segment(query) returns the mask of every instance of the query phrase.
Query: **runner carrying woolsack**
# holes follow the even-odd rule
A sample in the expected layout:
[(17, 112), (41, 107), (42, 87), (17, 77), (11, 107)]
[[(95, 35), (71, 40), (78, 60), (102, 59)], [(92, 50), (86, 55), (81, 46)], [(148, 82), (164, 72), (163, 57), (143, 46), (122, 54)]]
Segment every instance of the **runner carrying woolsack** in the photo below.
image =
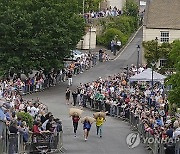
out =
[(87, 119), (85, 119), (83, 123), (84, 134), (84, 138), (86, 142), (87, 141), (87, 137), (88, 138), (91, 127), (91, 124), (89, 120)]
[(76, 112), (72, 117), (73, 124), (74, 130), (74, 135), (76, 138), (77, 127), (78, 129), (78, 123), (80, 119), (80, 118)]
[(96, 119), (96, 125), (97, 131), (97, 135), (100, 135), (100, 139), (102, 136), (102, 127), (105, 120), (106, 119), (102, 116), (101, 115), (100, 113)]
[(91, 127), (91, 125), (94, 121), (95, 123), (95, 119), (91, 117), (87, 116), (83, 118), (82, 117), (81, 121), (83, 124), (84, 135), (85, 141), (87, 141), (87, 137), (88, 138)]

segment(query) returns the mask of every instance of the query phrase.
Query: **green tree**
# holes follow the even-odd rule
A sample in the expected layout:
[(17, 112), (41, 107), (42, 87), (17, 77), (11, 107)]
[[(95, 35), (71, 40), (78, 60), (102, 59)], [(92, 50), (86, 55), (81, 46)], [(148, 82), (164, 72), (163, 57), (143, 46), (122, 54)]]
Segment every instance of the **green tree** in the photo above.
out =
[(82, 37), (84, 33), (84, 19), (79, 16), (78, 4), (76, 0), (34, 0), (29, 0), (25, 1), (21, 0), (10, 0), (6, 1), (0, 0), (0, 22), (0, 51), (1, 70), (8, 71), (12, 66), (17, 73), (22, 72), (26, 74), (32, 69), (38, 69), (43, 68), (49, 70), (52, 68), (58, 68), (62, 66), (63, 60), (64, 57), (70, 54), (70, 49), (73, 49)]
[(150, 65), (151, 63), (151, 62), (155, 61), (153, 62), (157, 62), (160, 57), (159, 47), (158, 42), (157, 42), (154, 40), (151, 41), (143, 42), (144, 51), (144, 55), (147, 61), (147, 64)]
[(82, 0), (78, 0), (79, 10), (80, 13), (83, 13), (83, 1), (84, 1), (84, 12), (87, 13), (90, 11), (99, 11), (99, 4), (104, 0)]
[(137, 29), (136, 22), (135, 18), (131, 16), (128, 16), (124, 15), (122, 16), (116, 17), (111, 19), (111, 22), (107, 22), (106, 27), (106, 29), (113, 28), (115, 28), (119, 30), (125, 34), (129, 36)]
[(137, 18), (138, 16), (139, 9), (138, 8), (138, 4), (133, 0), (126, 0), (126, 2), (123, 8), (123, 11), (125, 15), (132, 16)]
[(169, 54), (170, 59), (171, 59), (174, 64), (174, 68), (175, 67), (177, 71), (180, 71), (180, 40), (177, 40), (173, 42), (172, 45), (172, 49)]
[(115, 28), (109, 28), (111, 29), (107, 29), (104, 33), (104, 34), (97, 38), (98, 42), (98, 44), (99, 44), (103, 45), (107, 47), (110, 45), (111, 39), (112, 41), (115, 37), (116, 36), (117, 36), (117, 40), (120, 40), (123, 46), (127, 41), (128, 37), (119, 30)]
[(33, 124), (33, 118), (29, 113), (23, 112), (18, 112), (17, 115), (17, 117), (19, 117), (23, 120), (21, 121), (25, 121), (26, 122), (28, 127), (32, 128)]
[(154, 40), (151, 41), (143, 42), (144, 51), (145, 53), (144, 55), (147, 61), (148, 66), (150, 66), (151, 62), (155, 61), (156, 62), (161, 58), (166, 59), (166, 63), (165, 67), (167, 68), (171, 68), (173, 67), (171, 59), (169, 57), (170, 52), (172, 48), (172, 44), (168, 43), (163, 43), (160, 45)]
[(180, 40), (179, 40), (172, 42), (172, 49), (169, 54), (170, 59), (173, 61), (175, 70), (176, 70), (176, 73), (170, 76), (168, 80), (168, 81), (167, 85), (168, 84), (172, 86), (172, 89), (169, 91), (168, 98), (170, 102), (170, 103), (174, 103), (178, 105), (179, 107), (180, 105), (180, 96), (179, 98), (180, 94)]

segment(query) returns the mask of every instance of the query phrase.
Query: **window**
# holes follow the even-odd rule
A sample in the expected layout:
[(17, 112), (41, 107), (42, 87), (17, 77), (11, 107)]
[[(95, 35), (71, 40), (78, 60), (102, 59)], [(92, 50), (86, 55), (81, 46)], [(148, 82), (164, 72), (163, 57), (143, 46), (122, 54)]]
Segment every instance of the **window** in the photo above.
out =
[(164, 43), (168, 43), (169, 41), (169, 31), (161, 31), (161, 37), (160, 42)]
[(165, 59), (160, 59), (160, 67), (164, 67), (166, 65), (166, 61), (168, 60)]

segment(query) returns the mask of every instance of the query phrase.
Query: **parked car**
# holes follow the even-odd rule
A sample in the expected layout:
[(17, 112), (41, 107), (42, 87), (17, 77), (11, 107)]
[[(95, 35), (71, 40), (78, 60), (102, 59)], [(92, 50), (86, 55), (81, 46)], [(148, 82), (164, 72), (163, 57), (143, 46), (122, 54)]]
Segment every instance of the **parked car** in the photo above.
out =
[(71, 53), (73, 61), (74, 60), (78, 60), (83, 57), (84, 57), (84, 53), (83, 53), (80, 51), (76, 49), (77, 50), (72, 50)]

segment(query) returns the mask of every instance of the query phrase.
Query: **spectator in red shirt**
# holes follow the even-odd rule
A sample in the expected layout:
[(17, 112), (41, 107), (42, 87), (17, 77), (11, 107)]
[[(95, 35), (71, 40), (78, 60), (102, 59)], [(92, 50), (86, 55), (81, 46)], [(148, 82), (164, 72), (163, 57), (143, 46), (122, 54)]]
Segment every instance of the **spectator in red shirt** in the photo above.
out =
[(37, 121), (34, 123), (33, 130), (32, 128), (33, 133), (35, 133), (40, 134), (41, 132), (40, 128), (41, 124), (39, 121)]

